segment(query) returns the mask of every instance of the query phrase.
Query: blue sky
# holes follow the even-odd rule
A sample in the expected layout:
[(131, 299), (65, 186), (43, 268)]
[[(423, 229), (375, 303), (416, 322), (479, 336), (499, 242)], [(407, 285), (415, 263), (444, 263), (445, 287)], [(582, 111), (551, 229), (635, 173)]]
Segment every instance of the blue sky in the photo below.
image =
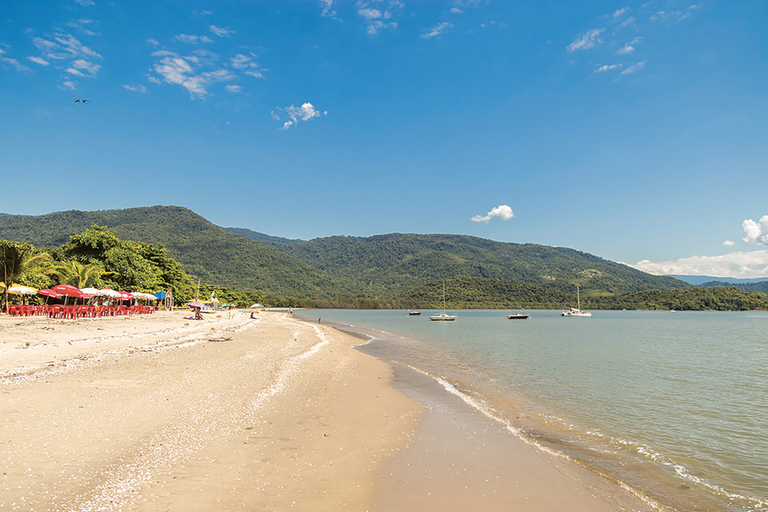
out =
[(768, 30), (767, 0), (653, 0), (646, 2), (557, 2), (360, 0), (246, 1), (69, 0), (33, 2), (10, 0), (0, 14), (0, 170), (4, 179), (0, 212), (37, 215), (64, 210), (97, 210), (162, 204), (186, 206), (215, 223), (291, 238), (407, 232), (468, 234), (502, 241), (566, 246), (653, 271), (744, 277), (768, 276)]

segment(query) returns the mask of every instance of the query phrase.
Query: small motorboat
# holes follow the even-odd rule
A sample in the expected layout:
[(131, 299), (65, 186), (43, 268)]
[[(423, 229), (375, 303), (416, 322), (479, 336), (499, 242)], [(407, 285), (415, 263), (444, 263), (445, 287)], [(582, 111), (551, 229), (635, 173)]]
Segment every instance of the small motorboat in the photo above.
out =
[(517, 320), (529, 319), (530, 315), (519, 313), (515, 313), (511, 314), (508, 314), (507, 317), (508, 319)]
[(421, 314), (421, 312), (419, 311), (409, 311), (408, 314), (410, 316), (417, 316)]

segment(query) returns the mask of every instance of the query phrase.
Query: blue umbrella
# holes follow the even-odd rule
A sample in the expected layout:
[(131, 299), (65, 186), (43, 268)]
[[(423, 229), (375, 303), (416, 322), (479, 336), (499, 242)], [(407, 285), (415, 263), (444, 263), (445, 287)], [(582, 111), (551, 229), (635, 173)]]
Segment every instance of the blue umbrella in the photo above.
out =
[(167, 293), (165, 291), (161, 291), (157, 293), (154, 296), (161, 300), (165, 299)]

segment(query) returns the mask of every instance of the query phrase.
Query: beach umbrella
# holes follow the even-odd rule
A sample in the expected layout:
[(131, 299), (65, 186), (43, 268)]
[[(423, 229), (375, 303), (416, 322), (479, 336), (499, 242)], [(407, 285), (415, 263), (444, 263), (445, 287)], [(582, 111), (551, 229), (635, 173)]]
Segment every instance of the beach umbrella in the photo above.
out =
[(69, 285), (58, 285), (51, 288), (54, 292), (67, 297), (81, 298), (83, 294), (79, 289), (73, 286)]
[(93, 287), (88, 287), (86, 288), (80, 289), (81, 292), (87, 294), (94, 296), (100, 296), (102, 295), (101, 291)]
[(188, 305), (193, 308), (200, 308), (204, 307), (204, 304), (198, 301), (191, 301), (193, 302), (189, 302)]
[(167, 292), (165, 291), (161, 291), (154, 294), (154, 297), (160, 300), (162, 300), (166, 298)]
[(13, 285), (7, 289), (7, 293), (11, 294), (24, 295), (33, 295), (37, 294), (37, 290), (33, 288), (21, 285)]
[(257, 304), (251, 304), (253, 305), (249, 306), (249, 309), (254, 308), (262, 308), (265, 306), (259, 303), (255, 303)]
[(41, 289), (37, 291), (37, 294), (48, 297), (53, 298), (59, 298), (62, 296), (61, 295), (49, 289)]
[(45, 304), (46, 302), (46, 306), (48, 302), (48, 298), (55, 298), (57, 299), (61, 297), (61, 295), (49, 289), (42, 289), (37, 291), (38, 295), (41, 295), (46, 297)]
[(134, 297), (131, 293), (124, 291), (120, 291), (120, 297), (118, 297), (118, 300), (130, 300), (134, 298)]
[(102, 296), (106, 296), (112, 298), (116, 298), (120, 296), (122, 292), (118, 292), (108, 288), (104, 288), (104, 289), (99, 290), (99, 292)]

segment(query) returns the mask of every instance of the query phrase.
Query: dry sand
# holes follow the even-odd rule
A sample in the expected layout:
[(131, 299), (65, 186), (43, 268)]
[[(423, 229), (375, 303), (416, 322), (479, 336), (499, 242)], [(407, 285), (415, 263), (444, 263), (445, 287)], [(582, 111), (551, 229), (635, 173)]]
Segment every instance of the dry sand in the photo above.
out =
[[(418, 394), (421, 384), (399, 377), (399, 386), (391, 386), (392, 367), (353, 349), (362, 340), (325, 326), (299, 322), (281, 313), (265, 312), (255, 321), (246, 313), (206, 315), (204, 321), (187, 320), (188, 311), (143, 316), (76, 320), (0, 317), (0, 510), (153, 510), (246, 510), (253, 511), (322, 510), (383, 511), (418, 510), (527, 510), (618, 511), (616, 505), (599, 496), (570, 468), (434, 393)], [(405, 383), (414, 393), (398, 391)]]

